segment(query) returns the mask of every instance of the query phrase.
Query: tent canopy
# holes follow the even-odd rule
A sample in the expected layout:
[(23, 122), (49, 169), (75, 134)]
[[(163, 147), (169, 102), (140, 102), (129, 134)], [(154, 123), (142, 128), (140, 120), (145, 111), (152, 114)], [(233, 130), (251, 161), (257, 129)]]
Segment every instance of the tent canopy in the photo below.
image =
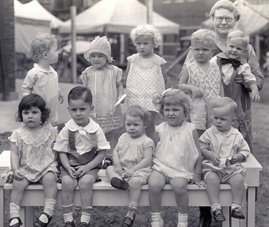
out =
[(62, 21), (53, 15), (48, 11), (36, 0), (32, 0), (32, 1), (25, 4), (22, 4), (16, 0), (15, 0), (14, 4), (15, 10), (15, 16), (18, 17), (26, 18), (34, 20), (50, 21), (50, 27), (53, 28), (58, 28), (61, 24), (62, 26), (63, 21)]
[[(241, 14), (240, 20), (238, 22), (238, 29), (239, 29), (249, 34), (253, 34), (257, 33), (269, 24), (269, 6), (268, 4), (258, 5), (250, 4), (244, 0), (242, 5), (240, 5), (238, 1), (233, 2), (238, 8)], [(203, 22), (202, 25), (209, 28), (213, 28), (213, 23), (210, 17), (209, 19)]]
[[(101, 0), (93, 6), (81, 13), (75, 18), (76, 30), (77, 34), (82, 34), (98, 32), (106, 32), (125, 33), (129, 33), (132, 29), (138, 25), (147, 23), (147, 9), (145, 5), (136, 0)], [(163, 34), (178, 34), (179, 30), (179, 25), (173, 22), (154, 12), (153, 11), (152, 21), (153, 25), (157, 27)], [(71, 21), (69, 20), (65, 22), (58, 28), (61, 33), (71, 33)]]

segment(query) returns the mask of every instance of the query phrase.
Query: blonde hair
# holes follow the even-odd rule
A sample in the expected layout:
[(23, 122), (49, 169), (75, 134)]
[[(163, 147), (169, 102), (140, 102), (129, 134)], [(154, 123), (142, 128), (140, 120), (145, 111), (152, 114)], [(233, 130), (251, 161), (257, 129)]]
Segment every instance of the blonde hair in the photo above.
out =
[(237, 105), (235, 101), (228, 97), (219, 97), (215, 99), (214, 99), (213, 103), (212, 101), (211, 109), (218, 109), (220, 108), (227, 109), (229, 110), (231, 114), (235, 115), (237, 111)]
[(249, 43), (249, 36), (245, 33), (242, 31), (238, 30), (234, 30), (234, 31), (229, 32), (227, 37), (227, 41), (230, 40), (234, 39), (238, 39), (243, 42), (246, 47)]
[(149, 36), (152, 38), (154, 45), (156, 48), (160, 46), (162, 42), (162, 37), (160, 32), (152, 25), (146, 24), (142, 24), (133, 29), (132, 30), (130, 34), (131, 39), (133, 43), (135, 43), (138, 37), (145, 36)]
[(182, 91), (178, 89), (168, 89), (162, 94), (161, 101), (161, 105), (160, 112), (163, 116), (163, 111), (164, 105), (179, 105), (183, 107), (184, 111), (185, 117), (189, 117), (190, 112), (191, 108), (191, 98)]
[(216, 45), (215, 44), (215, 36), (214, 32), (208, 29), (199, 29), (192, 33), (191, 38), (191, 43), (195, 42), (193, 41), (207, 42), (212, 46)]
[(216, 2), (211, 9), (210, 14), (211, 17), (214, 17), (215, 11), (219, 9), (226, 9), (233, 13), (234, 15), (235, 20), (238, 21), (240, 18), (240, 13), (238, 9), (236, 7), (231, 1), (227, 0), (220, 0)]
[(32, 58), (35, 62), (38, 62), (41, 58), (44, 51), (50, 51), (50, 49), (53, 45), (57, 45), (57, 41), (56, 36), (48, 33), (43, 33), (38, 35), (31, 41), (30, 53)]

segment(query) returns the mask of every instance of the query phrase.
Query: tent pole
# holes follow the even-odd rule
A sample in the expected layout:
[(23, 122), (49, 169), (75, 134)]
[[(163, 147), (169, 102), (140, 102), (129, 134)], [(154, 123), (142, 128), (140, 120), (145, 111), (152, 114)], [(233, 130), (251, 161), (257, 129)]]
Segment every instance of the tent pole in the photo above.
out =
[(76, 29), (75, 25), (76, 9), (75, 0), (72, 0), (72, 6), (70, 7), (71, 23), (71, 57), (72, 61), (71, 64), (72, 78), (72, 82), (75, 83), (77, 82), (77, 64), (76, 47)]
[(123, 65), (124, 64), (125, 52), (125, 34), (121, 33), (120, 36), (120, 65)]
[(147, 10), (147, 22), (148, 24), (152, 24), (153, 22), (153, 0), (146, 0)]

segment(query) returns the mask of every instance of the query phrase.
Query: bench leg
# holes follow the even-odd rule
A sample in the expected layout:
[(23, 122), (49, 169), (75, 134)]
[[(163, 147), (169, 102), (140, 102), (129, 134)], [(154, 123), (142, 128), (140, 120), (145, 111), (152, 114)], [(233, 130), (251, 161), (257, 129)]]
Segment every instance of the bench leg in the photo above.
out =
[(27, 224), (27, 226), (31, 226), (29, 227), (33, 226), (34, 222), (34, 207), (26, 207), (26, 211), (25, 215)]
[(22, 227), (27, 227), (26, 219), (25, 214), (25, 207), (21, 207), (20, 210), (20, 217), (23, 224), (22, 223)]
[(222, 206), (222, 210), (224, 215), (226, 219), (227, 220), (222, 223), (222, 227), (230, 227), (230, 216), (229, 207), (225, 207), (227, 206), (223, 207)]
[(4, 227), (5, 217), (5, 209), (4, 204), (5, 206), (4, 199), (5, 199), (4, 196), (4, 190), (2, 186), (0, 188), (0, 227)]
[(249, 187), (247, 191), (247, 226), (250, 227), (256, 226), (255, 225), (255, 196), (256, 188), (254, 187)]

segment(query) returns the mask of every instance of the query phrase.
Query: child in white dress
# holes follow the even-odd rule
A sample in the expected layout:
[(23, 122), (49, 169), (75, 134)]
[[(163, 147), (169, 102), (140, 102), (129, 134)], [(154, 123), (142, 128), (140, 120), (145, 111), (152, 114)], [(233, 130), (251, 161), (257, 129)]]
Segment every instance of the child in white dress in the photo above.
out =
[(9, 227), (18, 227), (22, 225), (19, 214), (20, 208), (20, 204), (23, 198), (24, 191), (30, 183), (38, 182), (42, 184), (44, 188), (45, 200), (44, 210), (34, 225), (36, 227), (43, 227), (47, 226), (54, 212), (54, 207), (56, 203), (57, 187), (56, 179), (57, 169), (56, 155), (52, 148), (52, 147), (57, 135), (57, 130), (50, 125), (47, 121), (49, 118), (49, 111), (43, 98), (36, 94), (31, 94), (22, 98), (19, 104), (17, 120), (25, 125), (13, 131), (9, 138), (10, 142), (11, 156), (11, 167), (14, 174), (13, 187), (10, 199), (10, 220)]
[(61, 163), (62, 187), (62, 198), (63, 216), (65, 224), (64, 227), (75, 227), (73, 216), (73, 206), (74, 192), (77, 185), (80, 189), (82, 212), (79, 227), (86, 227), (90, 226), (91, 213), (92, 207), (93, 185), (96, 181), (98, 177), (97, 173), (101, 166), (102, 161), (104, 158), (106, 150), (111, 149), (106, 139), (103, 131), (99, 125), (89, 117), (92, 110), (92, 97), (90, 89), (80, 86), (76, 86), (68, 93), (68, 109), (72, 119), (68, 121), (60, 132), (57, 138), (53, 149), (59, 153)]
[(191, 48), (193, 55), (193, 59), (189, 59), (184, 65), (182, 69), (179, 84), (186, 84), (191, 87), (192, 92), (194, 96), (198, 97), (202, 95), (206, 102), (203, 102), (205, 108), (201, 108), (202, 102), (193, 102), (194, 107), (192, 111), (191, 117), (191, 121), (195, 126), (197, 130), (199, 136), (205, 131), (208, 125), (212, 124), (212, 117), (210, 117), (210, 101), (217, 97), (223, 96), (223, 92), (221, 78), (218, 65), (214, 62), (210, 61), (212, 57), (215, 44), (214, 33), (207, 29), (200, 29), (191, 34)]
[(164, 223), (160, 213), (161, 207), (161, 192), (166, 183), (170, 183), (174, 191), (178, 209), (178, 227), (187, 227), (188, 223), (188, 201), (187, 186), (190, 181), (193, 180), (195, 184), (201, 186), (201, 158), (197, 132), (193, 124), (186, 121), (190, 112), (190, 98), (181, 91), (177, 89), (169, 89), (163, 92), (160, 102), (161, 102), (161, 113), (163, 116), (165, 121), (156, 127), (156, 131), (159, 135), (160, 140), (157, 145), (155, 154), (153, 160), (153, 171), (149, 179), (149, 199), (151, 210), (151, 227), (163, 227)]
[(31, 54), (33, 59), (35, 63), (33, 69), (29, 70), (24, 80), (22, 87), (22, 96), (29, 95), (27, 94), (34, 93), (39, 94), (45, 101), (50, 111), (50, 117), (49, 122), (56, 126), (58, 118), (57, 109), (58, 102), (63, 103), (63, 98), (60, 92), (58, 81), (58, 75), (56, 71), (50, 66), (58, 62), (57, 40), (54, 35), (48, 34), (42, 34), (35, 37), (31, 44)]
[[(122, 126), (122, 114), (120, 106), (114, 107), (114, 105), (123, 94), (123, 89), (121, 81), (122, 79), (122, 70), (116, 66), (112, 65), (111, 46), (106, 36), (101, 37), (97, 36), (90, 44), (89, 49), (84, 55), (86, 60), (91, 63), (91, 66), (87, 68), (82, 72), (81, 79), (84, 86), (91, 90), (93, 99), (92, 103), (94, 108), (91, 114), (91, 118), (95, 120), (101, 127), (105, 133), (106, 137), (109, 141), (111, 146), (111, 151), (115, 147), (118, 137), (116, 130)], [(106, 154), (108, 158), (112, 158), (112, 151)]]
[(165, 90), (165, 83), (166, 81), (164, 64), (165, 66), (166, 61), (158, 55), (154, 53), (154, 48), (160, 47), (161, 41), (161, 35), (154, 26), (145, 24), (146, 25), (141, 25), (132, 30), (130, 35), (138, 53), (135, 54), (127, 58), (128, 62), (126, 74), (127, 105), (139, 105), (150, 112), (151, 116), (148, 127), (146, 128), (146, 132), (149, 137), (153, 139), (154, 137), (154, 124), (157, 113), (157, 110), (153, 104), (152, 101), (153, 96), (162, 92)]
[(134, 221), (138, 203), (140, 198), (141, 191), (141, 187), (146, 184), (151, 173), (151, 168), (152, 156), (155, 146), (153, 140), (145, 135), (145, 128), (149, 118), (149, 113), (139, 106), (129, 106), (126, 111), (125, 116), (125, 123), (126, 133), (122, 134), (113, 152), (113, 158), (114, 166), (109, 166), (107, 169), (107, 175), (111, 181), (111, 185), (119, 189), (126, 190), (129, 186), (130, 201), (128, 205), (129, 209), (123, 221), (122, 226), (132, 226)]
[(205, 160), (203, 162), (202, 167), (203, 177), (206, 183), (208, 195), (211, 203), (211, 208), (215, 221), (220, 223), (226, 220), (222, 212), (219, 197), (219, 189), (220, 183), (229, 183), (232, 188), (232, 209), (231, 216), (240, 219), (244, 219), (244, 215), (241, 208), (244, 196), (244, 181), (243, 174), (245, 170), (241, 163), (246, 160), (250, 152), (250, 148), (240, 132), (236, 129), (232, 127), (232, 123), (236, 116), (236, 111), (237, 105), (230, 97), (219, 97), (212, 104), (212, 110), (214, 122), (213, 126), (206, 130), (199, 140), (202, 154)]

